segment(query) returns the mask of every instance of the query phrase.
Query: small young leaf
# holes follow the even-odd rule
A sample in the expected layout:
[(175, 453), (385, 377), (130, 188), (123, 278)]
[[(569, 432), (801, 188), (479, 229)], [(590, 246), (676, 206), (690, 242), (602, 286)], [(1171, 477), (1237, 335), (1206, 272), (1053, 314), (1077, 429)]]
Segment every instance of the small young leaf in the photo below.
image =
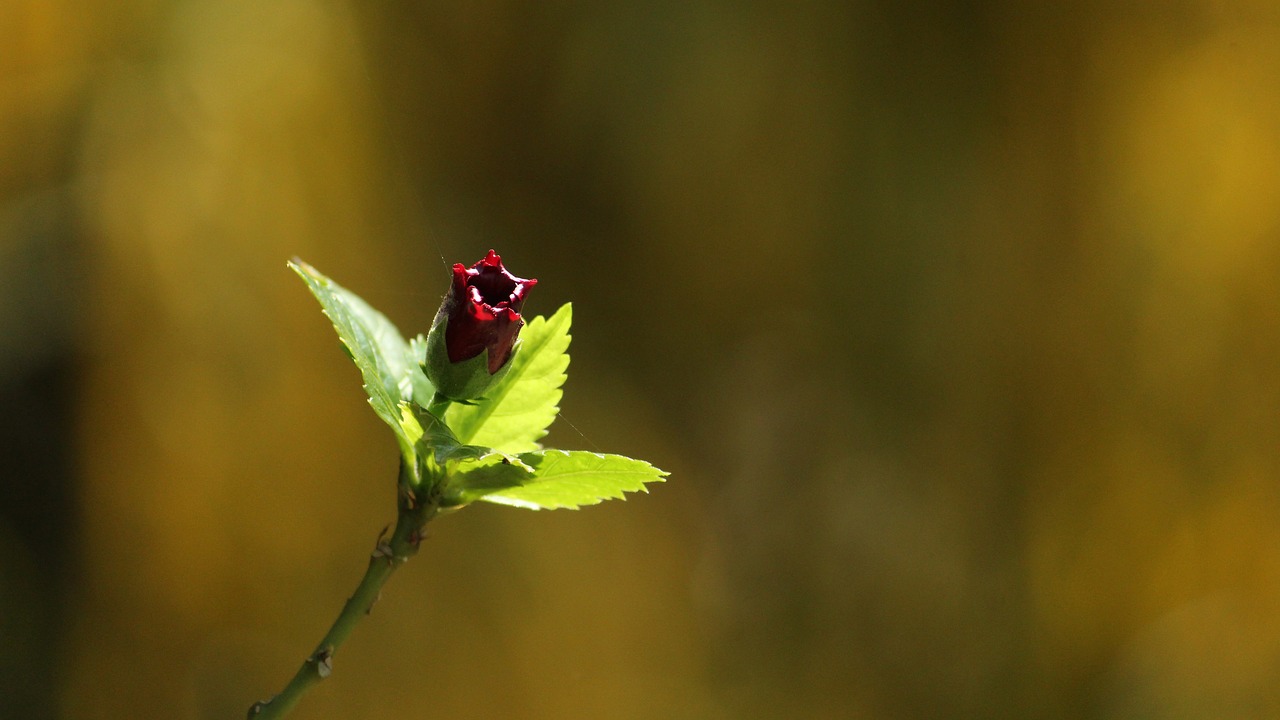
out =
[(565, 304), (550, 318), (536, 317), (522, 330), (519, 349), (512, 358), (506, 376), (486, 392), (484, 398), (471, 405), (454, 403), (444, 417), (462, 443), (493, 447), (508, 453), (519, 453), (539, 449), (538, 440), (547, 434), (547, 428), (556, 417), (569, 362), (567, 351), (570, 342), (571, 304)]
[(462, 444), (447, 425), (425, 410), (419, 410), (417, 420), (420, 431), (419, 435), (423, 440), (421, 449), (425, 457), (427, 451), (437, 464), (452, 469), (457, 467), (460, 462), (473, 461), (505, 460), (506, 464), (513, 464), (525, 470), (528, 475), (534, 471), (517, 456), (488, 447)]
[[(477, 481), (470, 489), (475, 499), (532, 509), (576, 508), (597, 503), (607, 499), (622, 499), (625, 492), (646, 492), (645, 483), (662, 482), (667, 473), (643, 461), (621, 456), (579, 451), (547, 450), (520, 454), (520, 460), (534, 471), (533, 477), (522, 478), (513, 473), (501, 477), (485, 478), (496, 483), (485, 488)], [(521, 482), (507, 488), (495, 487), (498, 482)]]
[(433, 388), (418, 364), (412, 360), (410, 347), (390, 321), (360, 298), (300, 260), (294, 260), (288, 264), (305, 282), (332, 322), (348, 354), (361, 372), (370, 404), (374, 410), (395, 432), (403, 454), (408, 458), (422, 429), (405, 425), (413, 415), (402, 415), (400, 406), (403, 401), (415, 399), (420, 403), (433, 394)]
[(424, 408), (429, 407), (433, 400), (435, 393), (435, 388), (422, 369), (425, 362), (426, 341), (424, 335), (420, 334), (409, 341), (408, 347), (409, 351), (410, 379), (412, 386), (412, 399), (418, 405)]
[(416, 421), (422, 432), (418, 452), (419, 457), (430, 461), (430, 465), (439, 471), (432, 476), (444, 481), (441, 507), (458, 507), (468, 504), (483, 493), (520, 485), (533, 475), (534, 469), (518, 457), (487, 447), (461, 444), (447, 425), (425, 410), (419, 410)]

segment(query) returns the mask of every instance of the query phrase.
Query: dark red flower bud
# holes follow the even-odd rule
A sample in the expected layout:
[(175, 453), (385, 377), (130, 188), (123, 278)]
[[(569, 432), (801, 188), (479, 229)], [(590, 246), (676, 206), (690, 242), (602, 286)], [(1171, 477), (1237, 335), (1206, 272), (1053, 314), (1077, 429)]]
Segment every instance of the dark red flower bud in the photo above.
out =
[(461, 264), (454, 264), (452, 285), (440, 308), (428, 337), (426, 371), (440, 393), (453, 400), (476, 399), (508, 365), (520, 330), (524, 323), (520, 313), (528, 291), (538, 281), (516, 277), (506, 270), (497, 254), (491, 249), (486, 257), (469, 268)]

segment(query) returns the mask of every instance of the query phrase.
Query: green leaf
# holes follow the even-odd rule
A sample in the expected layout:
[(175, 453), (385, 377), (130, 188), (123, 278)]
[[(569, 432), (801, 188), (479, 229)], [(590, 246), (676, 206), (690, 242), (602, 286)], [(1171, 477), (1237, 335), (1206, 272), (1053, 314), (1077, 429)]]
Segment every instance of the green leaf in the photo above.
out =
[(411, 367), (410, 374), (410, 381), (413, 387), (412, 398), (415, 403), (424, 408), (429, 407), (433, 401), (435, 393), (435, 388), (422, 369), (425, 364), (426, 341), (424, 335), (420, 334), (409, 341), (408, 348), (409, 363)]
[(488, 391), (482, 399), (471, 405), (454, 403), (445, 414), (445, 419), (462, 443), (493, 447), (508, 453), (519, 453), (539, 449), (538, 440), (547, 434), (547, 428), (556, 417), (569, 362), (567, 351), (570, 342), (571, 304), (565, 304), (550, 318), (536, 317), (522, 330), (519, 349), (512, 358), (507, 375)]
[(428, 474), (444, 482), (441, 506), (449, 508), (468, 504), (485, 492), (519, 485), (532, 476), (534, 470), (519, 458), (487, 447), (461, 444), (447, 425), (425, 410), (418, 410), (418, 418), (423, 432), (418, 449), (419, 454), (435, 472), (429, 470)]
[(495, 460), (518, 466), (530, 474), (534, 471), (518, 457), (489, 447), (462, 444), (446, 424), (425, 410), (419, 410), (418, 415), (423, 441), (422, 448), (427, 449), (437, 465), (453, 470), (461, 463), (467, 461), (484, 461)]
[(332, 322), (348, 354), (361, 372), (369, 402), (377, 415), (394, 430), (404, 456), (410, 457), (415, 443), (422, 431), (412, 413), (402, 412), (401, 403), (412, 400), (423, 406), (429, 402), (434, 390), (418, 364), (413, 360), (410, 347), (390, 321), (360, 298), (303, 262), (295, 259), (288, 264), (304, 281)]
[(443, 495), (442, 507), (456, 507), (466, 505), (490, 493), (523, 485), (533, 477), (533, 470), (521, 460), (512, 458), (501, 453), (495, 452), (470, 461), (458, 462), (448, 476), (448, 482)]
[[(646, 462), (622, 456), (579, 451), (553, 450), (522, 453), (519, 459), (534, 471), (532, 477), (522, 477), (516, 472), (473, 478), (465, 492), (470, 498), (531, 509), (577, 508), (610, 499), (622, 499), (625, 492), (647, 492), (645, 483), (662, 481), (667, 474)], [(501, 487), (502, 483), (520, 483)]]

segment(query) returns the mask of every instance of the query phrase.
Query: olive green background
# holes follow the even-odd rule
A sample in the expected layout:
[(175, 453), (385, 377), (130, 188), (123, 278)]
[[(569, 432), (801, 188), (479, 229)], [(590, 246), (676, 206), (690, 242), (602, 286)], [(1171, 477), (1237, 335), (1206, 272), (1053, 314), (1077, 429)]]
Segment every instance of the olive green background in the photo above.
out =
[(445, 518), (334, 661), (334, 676), (302, 703), (297, 718), (1050, 718), (1255, 718), (1280, 714), (1280, 8), (1273, 2), (843, 2), (129, 1), (9, 0), (0, 11), (0, 717), (19, 718), (228, 718), (281, 687), (342, 605), (392, 510), (397, 452), (317, 305), (284, 262), (297, 254), (387, 313), (408, 335), (428, 328), (453, 262), (474, 263), (492, 246), (515, 273), (540, 279), (525, 309), (535, 315), (575, 302), (573, 366), (551, 445), (635, 454), (673, 473), (649, 494), (579, 512), (532, 513), (482, 505)]

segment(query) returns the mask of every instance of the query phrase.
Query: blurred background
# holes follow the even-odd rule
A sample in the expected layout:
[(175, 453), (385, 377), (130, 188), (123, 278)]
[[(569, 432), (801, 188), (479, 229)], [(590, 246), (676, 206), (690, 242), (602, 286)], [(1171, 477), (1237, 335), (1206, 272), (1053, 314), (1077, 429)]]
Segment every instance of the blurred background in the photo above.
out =
[(570, 718), (1250, 718), (1280, 715), (1280, 6), (1272, 1), (1080, 2), (1059, 8), (1014, 2), (385, 2), (204, 0), (8, 0), (0, 19), (0, 718), (231, 718), (282, 687), (353, 590), (380, 529), (391, 520), (397, 455), (325, 317), (284, 261), (297, 254), (383, 310), (408, 335), (427, 329), (454, 262), (473, 263), (493, 246), (517, 274), (539, 278), (529, 315), (575, 302), (573, 367), (551, 445), (635, 454), (673, 473), (650, 493), (580, 512), (533, 513), (482, 505), (435, 522), (423, 552), (398, 575), (295, 717)]

